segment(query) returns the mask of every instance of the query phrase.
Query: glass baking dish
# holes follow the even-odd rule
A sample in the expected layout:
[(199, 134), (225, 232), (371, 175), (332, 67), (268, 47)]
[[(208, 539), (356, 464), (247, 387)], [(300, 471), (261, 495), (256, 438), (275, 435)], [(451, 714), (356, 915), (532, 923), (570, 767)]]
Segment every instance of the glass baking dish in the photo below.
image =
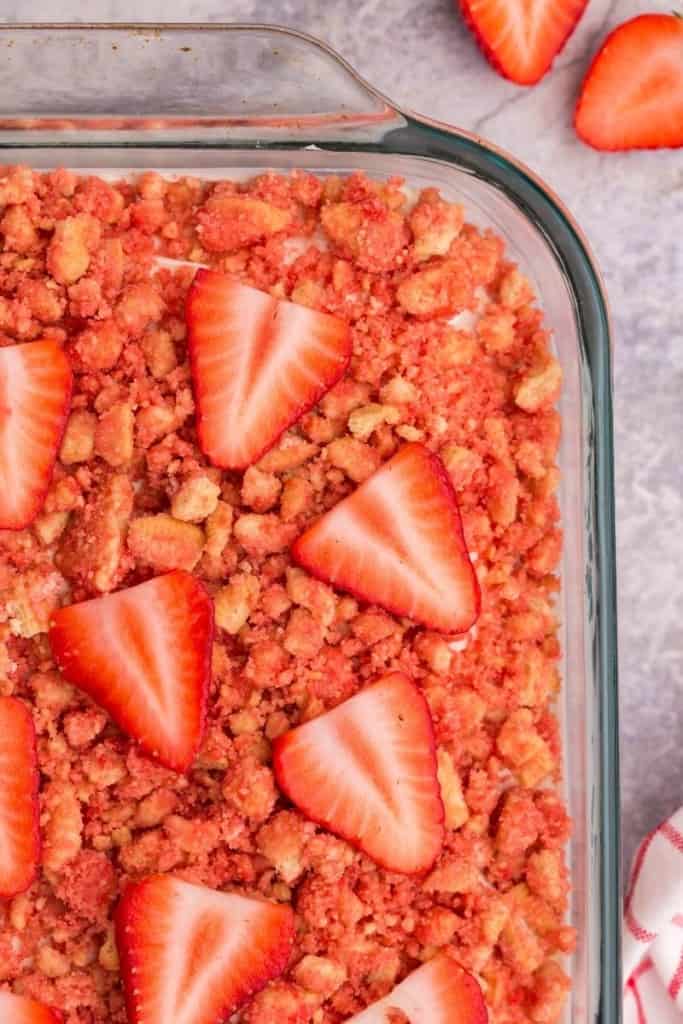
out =
[(564, 655), (563, 721), (565, 752), (565, 791), (575, 826), (569, 858), (574, 888), (572, 917), (580, 935), (569, 969), (575, 983), (565, 1018), (573, 1024), (615, 1024), (621, 1019), (619, 819), (616, 618), (609, 315), (599, 276), (581, 232), (553, 193), (525, 167), (475, 136), (400, 110), (360, 78), (339, 56), (313, 38), (281, 28), (257, 25), (13, 25), (0, 28), (0, 143), (3, 164), (26, 163), (39, 169), (64, 165), (113, 175), (144, 168), (217, 176), (246, 176), (265, 168), (306, 168), (321, 174), (361, 169), (374, 176), (402, 175), (410, 186), (437, 185), (446, 197), (464, 202), (470, 217), (505, 236), (511, 253), (536, 285), (564, 372), (561, 507), (566, 540), (562, 572), (561, 627)]

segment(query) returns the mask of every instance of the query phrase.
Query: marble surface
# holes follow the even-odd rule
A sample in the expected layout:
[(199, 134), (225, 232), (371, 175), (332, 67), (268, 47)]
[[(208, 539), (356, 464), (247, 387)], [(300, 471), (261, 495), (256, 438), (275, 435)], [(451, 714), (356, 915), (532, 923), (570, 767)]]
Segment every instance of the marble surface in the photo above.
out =
[[(60, 0), (59, 20), (106, 20), (195, 20), (270, 21), (303, 29), (326, 40), (378, 88), (404, 106), (481, 133), (527, 162), (555, 189), (577, 217), (591, 241), (607, 283), (615, 325), (615, 392), (620, 638), (623, 831), (625, 860), (629, 861), (638, 837), (683, 802), (683, 476), (680, 457), (683, 428), (683, 151), (602, 156), (578, 143), (571, 129), (572, 104), (591, 54), (609, 29), (644, 8), (638, 0), (592, 0), (582, 22), (550, 75), (534, 90), (519, 89), (489, 71), (448, 0), (332, 0), (98, 0)], [(56, 21), (54, 0), (6, 0), (0, 6), (0, 21)], [(647, 9), (671, 10), (671, 0), (648, 0)]]

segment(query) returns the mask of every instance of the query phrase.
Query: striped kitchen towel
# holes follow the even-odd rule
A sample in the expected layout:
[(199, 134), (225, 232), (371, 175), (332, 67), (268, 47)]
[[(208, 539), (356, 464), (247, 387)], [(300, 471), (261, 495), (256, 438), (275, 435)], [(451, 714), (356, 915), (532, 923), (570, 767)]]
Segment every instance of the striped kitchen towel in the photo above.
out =
[(683, 807), (644, 839), (636, 854), (625, 902), (623, 952), (625, 989), (624, 996), (624, 1024), (683, 1024)]

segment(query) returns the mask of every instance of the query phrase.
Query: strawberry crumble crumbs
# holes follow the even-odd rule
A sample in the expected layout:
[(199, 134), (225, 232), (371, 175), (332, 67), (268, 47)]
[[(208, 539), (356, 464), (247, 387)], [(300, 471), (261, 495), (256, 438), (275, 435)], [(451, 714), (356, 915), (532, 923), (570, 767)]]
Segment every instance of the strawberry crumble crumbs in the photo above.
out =
[[(0, 903), (0, 988), (61, 1010), (65, 1024), (123, 1024), (127, 1022), (112, 915), (126, 883), (165, 873), (191, 883), (292, 906), (296, 939), (285, 971), (245, 1004), (235, 1019), (250, 1024), (339, 1024), (383, 997), (420, 965), (445, 952), (479, 980), (493, 1024), (556, 1024), (570, 985), (557, 956), (572, 951), (576, 937), (565, 921), (570, 885), (563, 855), (571, 825), (556, 788), (561, 769), (559, 729), (552, 707), (559, 688), (556, 597), (561, 543), (557, 486), (561, 372), (528, 281), (505, 256), (503, 240), (466, 222), (464, 209), (426, 188), (411, 206), (401, 182), (267, 173), (241, 184), (143, 174), (134, 181), (108, 182), (61, 169), (47, 174), (9, 166), (0, 175), (0, 349), (41, 339), (61, 346), (74, 373), (71, 402), (49, 488), (36, 519), (23, 530), (0, 530), (0, 695), (21, 698), (32, 710), (41, 776), (42, 871), (27, 891)], [(275, 782), (271, 750), (278, 737), (332, 709), (391, 671), (408, 675), (426, 699), (433, 723), (446, 833), (440, 855), (426, 875), (394, 874), (290, 805)], [(185, 304), (195, 268), (156, 262), (157, 255), (204, 264), (275, 298), (335, 316), (348, 325), (352, 351), (346, 374), (254, 464), (241, 471), (211, 465), (198, 444), (194, 393), (187, 351)], [(180, 775), (149, 757), (56, 668), (46, 633), (56, 609), (127, 588), (174, 569), (192, 573), (213, 598), (215, 624), (206, 732), (191, 769)], [(420, 443), (440, 457), (455, 493), (481, 593), (479, 621), (464, 637), (432, 631), (308, 575), (291, 557), (295, 538), (366, 481), (406, 444)], [(390, 1020), (410, 1019), (397, 1007)]]

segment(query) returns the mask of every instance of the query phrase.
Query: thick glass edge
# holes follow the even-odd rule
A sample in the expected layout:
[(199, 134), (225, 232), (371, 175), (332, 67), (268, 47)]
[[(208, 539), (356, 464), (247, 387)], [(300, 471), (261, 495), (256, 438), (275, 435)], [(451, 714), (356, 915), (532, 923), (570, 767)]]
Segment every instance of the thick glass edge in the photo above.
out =
[[(42, 61), (27, 93), (22, 78), (8, 92), (0, 113), (0, 138), (5, 148), (80, 146), (137, 145), (144, 134), (146, 145), (231, 145), (237, 136), (248, 139), (258, 132), (264, 143), (316, 137), (330, 139), (349, 135), (378, 141), (387, 130), (405, 123), (402, 113), (326, 43), (302, 31), (260, 22), (100, 22), (19, 22), (0, 25), (0, 45), (9, 55), (31, 56), (31, 44), (40, 43)], [(83, 93), (81, 82), (64, 79), (59, 65), (77, 58), (75, 51), (85, 38), (107, 44), (101, 55), (110, 74), (104, 80), (96, 104)], [(159, 91), (164, 73), (157, 63), (157, 49), (146, 45), (155, 39), (169, 44), (203, 35), (214, 60), (196, 61), (196, 44), (173, 48), (166, 56), (186, 63), (175, 68), (175, 89)], [(224, 48), (220, 58), (232, 62), (241, 36), (246, 57), (269, 59), (256, 76), (241, 77), (237, 91), (224, 88), (230, 77), (216, 73), (214, 43)], [(253, 84), (264, 80), (274, 88), (268, 100)], [(8, 85), (14, 85), (12, 68), (3, 68)], [(187, 75), (193, 86), (190, 95), (182, 87)], [(295, 79), (288, 72), (295, 63), (299, 74)], [(206, 101), (215, 95), (215, 105)]]
[(621, 944), (621, 865), (618, 724), (618, 676), (613, 424), (611, 382), (611, 337), (609, 311), (600, 276), (583, 233), (563, 205), (530, 170), (506, 154), (468, 134), (407, 114), (407, 128), (392, 132), (383, 140), (385, 150), (456, 162), (488, 180), (506, 192), (546, 238), (573, 291), (582, 357), (589, 371), (590, 401), (590, 459), (587, 469), (590, 479), (589, 540), (593, 541), (592, 563), (594, 607), (593, 666), (596, 679), (595, 696), (598, 707), (598, 758), (600, 777), (596, 792), (599, 828), (598, 873), (601, 889), (600, 916), (600, 1024), (620, 1024), (622, 1015)]

